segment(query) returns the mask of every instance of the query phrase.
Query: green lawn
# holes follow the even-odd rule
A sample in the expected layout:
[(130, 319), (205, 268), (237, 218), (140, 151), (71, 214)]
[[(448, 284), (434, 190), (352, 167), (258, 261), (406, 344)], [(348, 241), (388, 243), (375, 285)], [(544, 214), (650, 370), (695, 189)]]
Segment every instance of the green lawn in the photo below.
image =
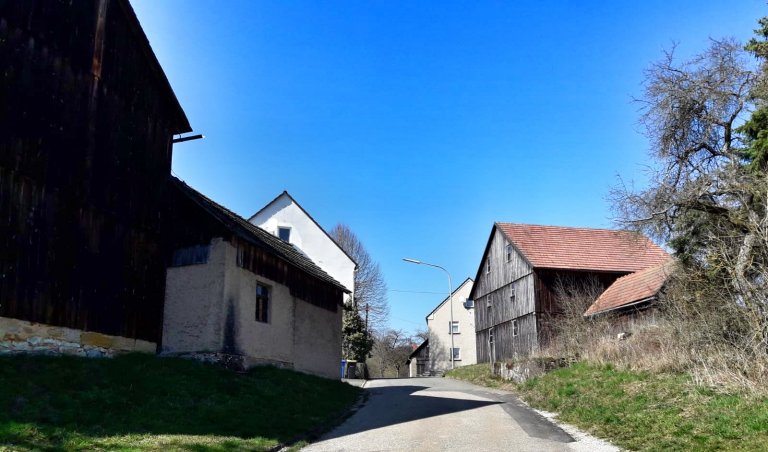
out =
[[(507, 385), (534, 407), (558, 413), (560, 419), (606, 439), (623, 448), (634, 450), (744, 450), (755, 451), (768, 450), (768, 397), (749, 394), (718, 391), (694, 385), (687, 375), (656, 374), (618, 370), (612, 367), (577, 363), (569, 368), (559, 369), (521, 385)], [(455, 378), (471, 375), (468, 379), (480, 384), (484, 378), (500, 383), (488, 375), (487, 366), (478, 365), (459, 374), (455, 372), (450, 375)], [(479, 378), (476, 374), (485, 372), (485, 377)]]
[(260, 367), (241, 374), (210, 365), (179, 359), (162, 359), (146, 355), (127, 355), (111, 359), (30, 356), (0, 357), (0, 449), (23, 450), (178, 450), (203, 451), (267, 450), (327, 423), (344, 413), (358, 398), (360, 390), (344, 383), (270, 367)]

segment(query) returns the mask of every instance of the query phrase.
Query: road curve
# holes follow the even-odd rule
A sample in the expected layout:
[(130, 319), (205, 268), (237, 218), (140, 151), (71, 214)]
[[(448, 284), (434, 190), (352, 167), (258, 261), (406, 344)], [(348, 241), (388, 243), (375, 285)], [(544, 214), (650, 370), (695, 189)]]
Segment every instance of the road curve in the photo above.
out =
[(596, 451), (595, 446), (576, 442), (569, 434), (526, 406), (511, 394), (446, 378), (374, 379), (366, 385), (369, 400), (343, 424), (303, 450), (309, 452), (346, 451), (499, 451), (503, 450), (526, 451)]

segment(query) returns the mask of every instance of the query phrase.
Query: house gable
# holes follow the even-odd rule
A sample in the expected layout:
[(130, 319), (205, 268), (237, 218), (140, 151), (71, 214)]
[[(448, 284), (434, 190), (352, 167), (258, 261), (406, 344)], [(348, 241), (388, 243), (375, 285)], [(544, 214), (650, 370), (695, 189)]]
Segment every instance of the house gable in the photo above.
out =
[[(527, 259), (519, 250), (499, 229), (495, 223), (488, 241), (475, 278), (475, 283), (470, 294), (471, 299), (476, 300), (515, 281), (532, 272), (533, 267)], [(511, 259), (507, 259), (507, 245), (511, 246)], [(490, 262), (490, 272), (488, 266)]]
[[(446, 297), (441, 303), (426, 316), (431, 353), (430, 358), (430, 371), (436, 373), (449, 369), (451, 365), (451, 345), (453, 337), (453, 347), (459, 349), (459, 357), (455, 361), (456, 366), (476, 364), (475, 322), (474, 309), (465, 307), (464, 303), (471, 291), (473, 283), (472, 278), (468, 278), (452, 292), (450, 299)], [(451, 319), (455, 322), (457, 330), (456, 334), (451, 334)], [(452, 300), (452, 313), (449, 300)]]
[(280, 228), (288, 229), (290, 236), (288, 242), (305, 255), (326, 272), (342, 283), (346, 287), (354, 292), (354, 274), (357, 264), (317, 222), (288, 192), (284, 191), (263, 208), (250, 217), (248, 221), (274, 235), (278, 237)]

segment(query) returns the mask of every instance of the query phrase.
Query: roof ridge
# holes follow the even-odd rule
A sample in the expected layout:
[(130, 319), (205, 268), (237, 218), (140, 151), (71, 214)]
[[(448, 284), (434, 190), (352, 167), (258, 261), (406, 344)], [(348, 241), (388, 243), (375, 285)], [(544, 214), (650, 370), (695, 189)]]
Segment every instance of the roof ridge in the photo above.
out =
[(540, 268), (627, 272), (635, 272), (666, 261), (669, 256), (665, 250), (648, 237), (638, 231), (561, 226), (551, 226), (496, 222), (493, 227), (499, 230), (508, 241), (533, 268)]
[(626, 229), (597, 228), (592, 227), (580, 226), (565, 226), (551, 225), (528, 223), (517, 223), (497, 221), (494, 223), (500, 225), (523, 226), (530, 226), (548, 228), (564, 229), (579, 230), (600, 231), (617, 232), (636, 233), (642, 235), (642, 233)]

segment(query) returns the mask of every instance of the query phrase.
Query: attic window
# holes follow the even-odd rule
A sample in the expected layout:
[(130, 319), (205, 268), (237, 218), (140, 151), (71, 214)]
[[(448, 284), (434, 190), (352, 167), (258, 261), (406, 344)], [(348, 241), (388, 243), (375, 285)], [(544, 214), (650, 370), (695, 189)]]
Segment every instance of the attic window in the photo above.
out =
[(487, 274), (490, 273), (491, 269), (491, 258), (490, 254), (489, 254), (486, 261), (486, 272)]
[(289, 227), (278, 227), (278, 236), (281, 240), (286, 242), (290, 242), (291, 228)]
[(510, 262), (512, 259), (513, 249), (511, 244), (507, 244), (506, 247), (506, 258), (507, 262)]

